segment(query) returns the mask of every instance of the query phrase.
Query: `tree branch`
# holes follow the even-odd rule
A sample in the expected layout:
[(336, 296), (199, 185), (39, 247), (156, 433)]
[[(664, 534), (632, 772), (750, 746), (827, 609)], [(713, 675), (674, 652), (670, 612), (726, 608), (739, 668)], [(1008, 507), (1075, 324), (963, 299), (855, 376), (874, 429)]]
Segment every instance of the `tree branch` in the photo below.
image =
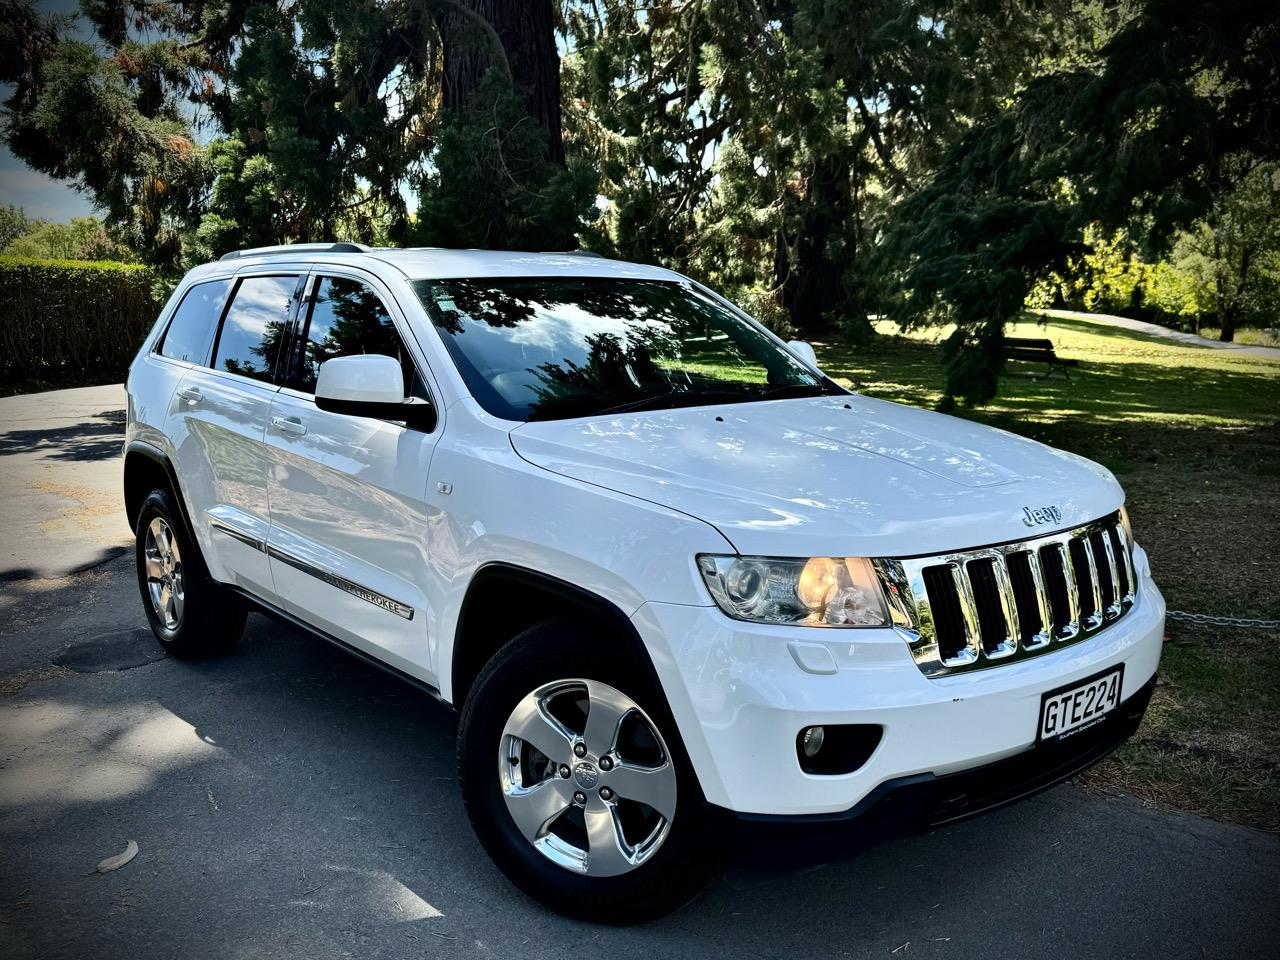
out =
[(877, 154), (896, 185), (903, 189), (907, 189), (909, 185), (906, 177), (897, 168), (893, 162), (891, 153), (883, 141), (880, 132), (878, 120), (870, 113), (861, 96), (854, 97), (861, 116)]

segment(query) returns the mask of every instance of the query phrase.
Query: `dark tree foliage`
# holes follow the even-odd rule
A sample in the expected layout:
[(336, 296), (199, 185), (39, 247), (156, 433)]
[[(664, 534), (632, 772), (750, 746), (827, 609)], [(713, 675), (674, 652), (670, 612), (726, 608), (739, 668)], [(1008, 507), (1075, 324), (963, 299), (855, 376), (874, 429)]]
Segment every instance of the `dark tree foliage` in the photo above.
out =
[[(580, 169), (566, 174), (560, 137), (558, 62), (552, 0), (529, 3), (507, 0), (304, 0), (281, 5), (271, 0), (83, 0), (83, 14), (96, 42), (77, 40), (67, 19), (44, 18), (30, 1), (2, 0), (5, 17), (0, 29), (1, 79), (14, 87), (5, 105), (5, 139), (16, 154), (37, 169), (78, 183), (147, 260), (170, 270), (245, 245), (329, 239), (404, 242), (410, 238), (410, 196), (416, 191), (484, 189), (500, 209), (480, 228), (464, 221), (447, 237), (472, 245), (524, 242), (535, 236), (562, 248), (572, 245), (577, 219), (594, 195)], [(459, 210), (454, 198), (425, 197), (433, 223)], [(482, 150), (467, 154), (497, 121), (499, 128)], [(414, 236), (443, 236), (438, 230), (419, 230)]]
[(556, 12), (551, 0), (454, 0), (444, 19), (443, 111), (431, 171), (421, 180), (421, 205), (413, 242), (446, 246), (546, 250), (576, 249), (578, 231), (592, 213), (597, 176), (581, 161), (566, 166), (561, 127), (560, 58), (555, 35)]
[(1194, 223), (1216, 264), (1214, 307), (1225, 338), (1269, 288), (1275, 231), (1243, 228), (1273, 209), (1280, 101), (1280, 21), (1271, 2), (1193, 0), (456, 0), (83, 0), (79, 24), (42, 14), (33, 0), (0, 0), (0, 83), (6, 84), (2, 138), (31, 167), (73, 182), (93, 197), (112, 233), (167, 273), (239, 246), (324, 239), (546, 250), (578, 246), (673, 267), (716, 285), (773, 327), (813, 337), (871, 339), (873, 316), (889, 313), (907, 326), (949, 321), (947, 402), (987, 400), (997, 390), (1003, 329), (1041, 280), (1084, 277), (1092, 238), (1123, 235), (1125, 248), (1153, 257)]
[(1008, 108), (965, 134), (924, 188), (899, 206), (882, 263), (898, 269), (896, 315), (905, 322), (954, 321), (958, 328), (945, 344), (949, 362), (947, 396), (981, 403), (995, 394), (1001, 363), (1000, 340), (1005, 324), (1020, 311), (1031, 284), (1051, 271), (1068, 272), (1086, 225), (1125, 226), (1152, 251), (1160, 250), (1178, 228), (1207, 213), (1217, 197), (1234, 185), (1241, 155), (1275, 160), (1280, 142), (1280, 23), (1273, 2), (1221, 3), (1204, 0), (1147, 0), (1098, 50), (1096, 60), (1055, 70), (1032, 81)]
[(866, 313), (876, 312), (877, 278), (867, 270), (870, 249), (892, 204), (922, 182), (949, 144), (975, 120), (991, 114), (1008, 92), (1063, 46), (1076, 23), (1062, 16), (1066, 0), (917, 2), (882, 0), (857, 4), (828, 0), (740, 0), (636, 5), (624, 0), (571, 5), (565, 25), (573, 47), (567, 78), (573, 146), (599, 158), (603, 193), (612, 203), (610, 235), (590, 242), (630, 258), (663, 261), (719, 283), (765, 316), (815, 336), (866, 328)]

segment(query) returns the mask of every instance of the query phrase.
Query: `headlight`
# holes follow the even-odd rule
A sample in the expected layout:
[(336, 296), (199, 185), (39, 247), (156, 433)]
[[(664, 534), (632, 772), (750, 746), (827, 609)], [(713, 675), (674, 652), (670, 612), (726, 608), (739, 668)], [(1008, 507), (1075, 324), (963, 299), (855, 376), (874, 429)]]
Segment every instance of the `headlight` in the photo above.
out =
[(756, 622), (840, 627), (885, 626), (888, 622), (882, 591), (870, 561), (862, 557), (796, 559), (699, 555), (698, 566), (713, 598), (722, 611), (737, 619)]

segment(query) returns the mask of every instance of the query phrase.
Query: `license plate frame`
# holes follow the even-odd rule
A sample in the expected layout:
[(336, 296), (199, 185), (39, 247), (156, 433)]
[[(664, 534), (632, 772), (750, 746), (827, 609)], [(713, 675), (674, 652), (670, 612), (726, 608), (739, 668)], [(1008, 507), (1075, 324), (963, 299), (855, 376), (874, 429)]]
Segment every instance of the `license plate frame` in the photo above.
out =
[[(1124, 663), (1120, 662), (1089, 676), (1051, 690), (1042, 694), (1038, 714), (1036, 742), (1059, 742), (1093, 727), (1119, 708), (1123, 695)], [(1054, 729), (1046, 732), (1050, 703), (1057, 704), (1053, 715)], [(1099, 701), (1096, 693), (1092, 702), (1087, 702), (1090, 690), (1100, 690), (1103, 699)], [(1071, 717), (1076, 705), (1082, 708), (1080, 717), (1072, 722)], [(1095, 704), (1100, 705), (1104, 709), (1091, 709)], [(1100, 686), (1101, 681), (1109, 681), (1105, 687)], [(1072, 725), (1064, 727), (1064, 722)]]

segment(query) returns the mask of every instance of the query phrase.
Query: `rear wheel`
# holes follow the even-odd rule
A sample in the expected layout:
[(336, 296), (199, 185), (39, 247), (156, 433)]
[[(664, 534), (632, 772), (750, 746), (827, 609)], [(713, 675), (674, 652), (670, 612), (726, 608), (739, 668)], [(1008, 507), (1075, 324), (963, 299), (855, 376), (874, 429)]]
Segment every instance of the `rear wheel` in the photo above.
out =
[(186, 534), (182, 520), (168, 491), (157, 488), (147, 496), (140, 507), (135, 534), (137, 575), (145, 612), (153, 633), (167, 652), (180, 657), (200, 657), (221, 654), (233, 648), (243, 632), (247, 614), (245, 602), (210, 579), (197, 547)]
[(523, 891), (561, 912), (591, 921), (619, 924), (653, 919), (680, 906), (701, 889), (718, 864), (709, 827), (710, 814), (663, 702), (640, 669), (599, 652), (605, 644), (568, 623), (545, 623), (526, 630), (495, 656), (476, 681), (464, 707), (459, 736), (459, 759), (463, 794), (474, 828), (493, 860)]

